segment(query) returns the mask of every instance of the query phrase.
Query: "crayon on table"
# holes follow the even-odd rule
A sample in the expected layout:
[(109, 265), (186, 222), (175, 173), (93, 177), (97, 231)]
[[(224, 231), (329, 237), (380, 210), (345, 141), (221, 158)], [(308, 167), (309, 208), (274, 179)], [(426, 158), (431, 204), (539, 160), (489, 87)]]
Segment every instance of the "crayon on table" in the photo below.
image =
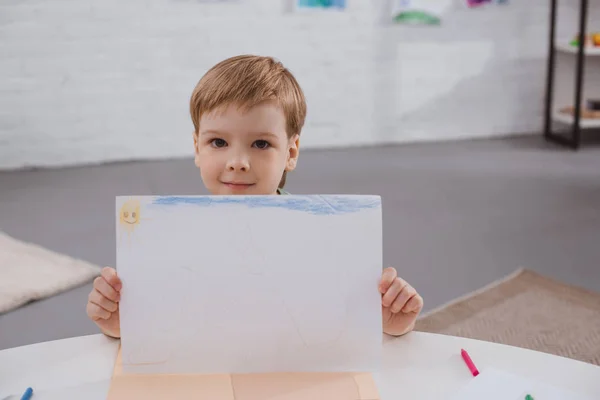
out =
[(479, 372), (466, 350), (462, 349), (461, 350), (461, 355), (473, 376), (476, 377), (479, 373)]
[(21, 400), (30, 400), (32, 396), (33, 392), (33, 390), (30, 386), (29, 389), (28, 387), (23, 395), (22, 394)]

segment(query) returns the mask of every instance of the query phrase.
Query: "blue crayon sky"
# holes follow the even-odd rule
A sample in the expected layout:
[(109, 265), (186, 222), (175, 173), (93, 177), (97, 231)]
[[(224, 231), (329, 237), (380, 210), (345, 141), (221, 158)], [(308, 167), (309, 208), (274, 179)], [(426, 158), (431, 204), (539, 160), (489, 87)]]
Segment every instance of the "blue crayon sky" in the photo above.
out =
[(244, 205), (251, 208), (279, 208), (306, 212), (316, 215), (337, 215), (355, 212), (362, 210), (379, 208), (381, 205), (381, 200), (379, 196), (335, 195), (309, 195), (305, 196), (294, 195), (290, 196), (160, 196), (153, 198), (152, 204), (165, 206), (184, 205), (210, 206), (230, 204), (237, 204)]

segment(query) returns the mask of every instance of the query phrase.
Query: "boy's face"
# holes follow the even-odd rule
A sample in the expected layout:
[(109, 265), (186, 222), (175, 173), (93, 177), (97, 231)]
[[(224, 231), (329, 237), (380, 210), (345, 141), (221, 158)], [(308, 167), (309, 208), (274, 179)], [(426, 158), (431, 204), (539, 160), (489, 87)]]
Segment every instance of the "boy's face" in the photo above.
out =
[(235, 194), (258, 195), (276, 194), (283, 172), (295, 169), (299, 151), (299, 136), (288, 138), (286, 131), (286, 122), (282, 110), (273, 103), (263, 103), (243, 112), (235, 104), (201, 116), (199, 135), (194, 134), (195, 164), (200, 169), (202, 180), (212, 195), (231, 195)]

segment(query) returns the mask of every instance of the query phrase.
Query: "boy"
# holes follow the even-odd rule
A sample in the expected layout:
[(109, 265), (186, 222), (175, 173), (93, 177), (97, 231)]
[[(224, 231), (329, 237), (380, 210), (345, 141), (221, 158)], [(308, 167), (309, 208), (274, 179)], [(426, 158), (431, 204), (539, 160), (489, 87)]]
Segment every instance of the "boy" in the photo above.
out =
[[(199, 169), (203, 183), (213, 195), (287, 195), (283, 189), (287, 173), (295, 169), (299, 154), (299, 138), (306, 114), (306, 105), (303, 92), (292, 74), (280, 63), (271, 58), (247, 55), (230, 58), (219, 63), (206, 73), (198, 83), (191, 97), (190, 110), (194, 126), (193, 140), (195, 155), (194, 162)], [(378, 289), (382, 297), (383, 332), (397, 337), (412, 330), (423, 305), (423, 300), (414, 288), (398, 277), (395, 268), (387, 268), (383, 272)], [(87, 303), (87, 314), (99, 327), (103, 333), (116, 338), (120, 338), (119, 309), (120, 292), (122, 284), (114, 269), (106, 267), (95, 281)]]

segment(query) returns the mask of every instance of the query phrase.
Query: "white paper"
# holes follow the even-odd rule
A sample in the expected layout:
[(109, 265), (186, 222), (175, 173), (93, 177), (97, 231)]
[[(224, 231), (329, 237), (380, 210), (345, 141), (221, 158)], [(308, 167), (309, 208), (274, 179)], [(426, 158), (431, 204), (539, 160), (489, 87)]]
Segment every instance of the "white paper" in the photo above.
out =
[(251, 196), (117, 197), (117, 271), (123, 282), (120, 312), (123, 364), (124, 372), (151, 373), (238, 373), (288, 371), (372, 371), (378, 367), (382, 341), (381, 298), (377, 288), (382, 270), (381, 202), (379, 196)]
[(452, 400), (524, 400), (528, 394), (532, 396), (534, 400), (593, 400), (585, 395), (544, 383), (531, 380), (498, 369), (490, 368), (483, 371), (476, 377), (456, 395), (451, 397)]

